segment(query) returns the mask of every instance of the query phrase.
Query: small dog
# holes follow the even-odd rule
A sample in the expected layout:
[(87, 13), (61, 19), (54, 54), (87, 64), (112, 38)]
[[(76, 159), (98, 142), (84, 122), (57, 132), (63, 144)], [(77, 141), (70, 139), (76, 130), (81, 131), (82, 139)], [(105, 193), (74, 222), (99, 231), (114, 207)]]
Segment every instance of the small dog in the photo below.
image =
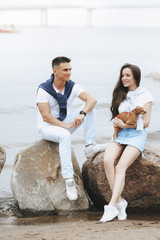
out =
[[(136, 108), (130, 112), (123, 112), (117, 115), (116, 117), (120, 119), (125, 123), (128, 125), (134, 125), (136, 122), (139, 114), (144, 114), (147, 112), (143, 109), (144, 108), (140, 106), (136, 106)], [(114, 139), (115, 141), (115, 137), (118, 137), (118, 132), (122, 130), (118, 127), (114, 127), (113, 141)]]

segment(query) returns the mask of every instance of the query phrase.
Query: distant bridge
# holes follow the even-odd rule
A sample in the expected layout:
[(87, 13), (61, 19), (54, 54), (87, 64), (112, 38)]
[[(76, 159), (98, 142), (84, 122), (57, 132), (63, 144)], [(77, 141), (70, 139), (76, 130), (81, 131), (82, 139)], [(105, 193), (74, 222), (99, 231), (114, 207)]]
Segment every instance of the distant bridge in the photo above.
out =
[(60, 8), (91, 8), (89, 9), (96, 8), (146, 8), (155, 8), (160, 7), (160, 1), (158, 0), (108, 0), (0, 0), (0, 10), (16, 10), (21, 9), (19, 10), (30, 9), (39, 9)]
[(88, 10), (87, 11), (87, 25), (88, 27), (92, 26), (92, 14), (93, 10), (100, 9), (111, 9), (118, 8), (116, 9), (135, 8), (160, 8), (160, 1), (158, 0), (140, 0), (142, 1), (135, 0), (131, 2), (128, 0), (75, 0), (67, 0), (67, 4), (65, 0), (24, 0), (26, 1), (20, 0), (0, 0), (0, 11), (30, 10), (40, 10), (41, 12), (41, 26), (47, 26), (48, 13), (48, 9), (67, 9), (65, 8), (71, 9), (75, 9), (79, 8)]

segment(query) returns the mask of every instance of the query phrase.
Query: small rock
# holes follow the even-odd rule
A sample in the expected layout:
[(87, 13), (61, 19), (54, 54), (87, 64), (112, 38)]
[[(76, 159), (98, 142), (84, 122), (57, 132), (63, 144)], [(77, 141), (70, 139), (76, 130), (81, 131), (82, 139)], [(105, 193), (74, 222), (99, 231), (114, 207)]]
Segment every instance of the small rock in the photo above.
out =
[(0, 148), (0, 174), (2, 170), (2, 168), (3, 168), (6, 161), (6, 154), (5, 150), (1, 147)]

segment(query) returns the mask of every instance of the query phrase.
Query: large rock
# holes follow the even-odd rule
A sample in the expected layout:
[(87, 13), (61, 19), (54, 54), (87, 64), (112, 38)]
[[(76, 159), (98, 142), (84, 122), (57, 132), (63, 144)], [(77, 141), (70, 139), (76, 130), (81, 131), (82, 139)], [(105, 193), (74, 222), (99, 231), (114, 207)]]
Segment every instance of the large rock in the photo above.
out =
[(155, 80), (160, 80), (160, 73), (158, 72), (154, 73), (151, 73), (146, 76), (147, 78), (151, 78)]
[[(160, 148), (148, 147), (144, 152), (144, 156), (142, 159), (141, 155), (128, 169), (126, 175), (126, 180), (124, 189), (123, 193), (123, 197), (129, 202), (129, 207), (128, 207), (130, 211), (152, 209), (160, 209)], [(83, 165), (82, 169), (82, 173), (84, 184), (89, 196), (95, 205), (101, 210), (106, 203), (107, 205), (110, 200), (111, 196), (111, 192), (105, 175), (104, 168), (103, 159), (104, 153), (100, 153), (92, 160), (87, 160)]]
[(1, 172), (6, 160), (6, 154), (5, 150), (1, 147), (0, 148), (0, 174)]
[(83, 210), (89, 208), (89, 204), (88, 199), (84, 191), (80, 170), (74, 153), (72, 149), (72, 160), (74, 168), (75, 174), (76, 187), (78, 192), (78, 200), (74, 201), (69, 201), (66, 195), (65, 183), (61, 175), (61, 169), (59, 155), (59, 144), (41, 140), (34, 143), (30, 146), (23, 150), (18, 153), (16, 157), (12, 176), (11, 177), (11, 188), (15, 199), (19, 207), (24, 214), (33, 214), (52, 213), (56, 212), (60, 210)]

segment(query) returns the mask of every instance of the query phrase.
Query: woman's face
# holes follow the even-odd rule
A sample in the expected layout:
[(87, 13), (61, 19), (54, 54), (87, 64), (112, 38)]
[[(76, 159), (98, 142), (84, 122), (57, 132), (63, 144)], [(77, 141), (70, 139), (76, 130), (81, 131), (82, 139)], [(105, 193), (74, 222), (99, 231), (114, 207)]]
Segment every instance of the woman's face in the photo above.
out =
[(137, 87), (136, 82), (134, 78), (133, 74), (130, 68), (124, 68), (122, 72), (122, 76), (121, 80), (124, 86), (124, 87), (128, 87), (128, 90), (131, 91), (135, 90)]

